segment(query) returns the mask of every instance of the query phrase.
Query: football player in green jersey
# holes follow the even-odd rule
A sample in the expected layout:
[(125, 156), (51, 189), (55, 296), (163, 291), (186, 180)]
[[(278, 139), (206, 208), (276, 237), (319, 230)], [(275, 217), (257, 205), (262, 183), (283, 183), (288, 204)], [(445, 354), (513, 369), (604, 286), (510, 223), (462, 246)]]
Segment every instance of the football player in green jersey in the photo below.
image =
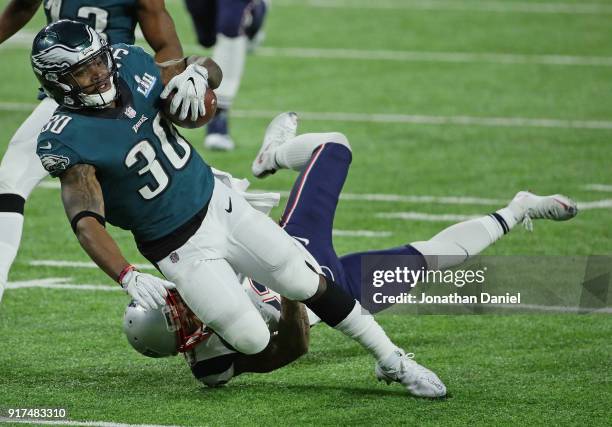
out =
[[(212, 60), (190, 58), (169, 67), (159, 67), (142, 49), (121, 44), (110, 47), (90, 27), (73, 21), (59, 21), (43, 29), (34, 40), (31, 57), (33, 69), (45, 91), (61, 105), (39, 135), (37, 152), (46, 171), (60, 178), (65, 210), (81, 245), (102, 270), (123, 286), (139, 305), (154, 308), (164, 304), (168, 289), (175, 286), (193, 313), (235, 349), (244, 354), (258, 354), (270, 346), (270, 334), (266, 323), (242, 288), (236, 272), (252, 278), (291, 300), (302, 302), (324, 322), (358, 342), (376, 358), (378, 370), (384, 371), (386, 380), (402, 383), (412, 395), (437, 398), (446, 394), (446, 387), (433, 372), (412, 361), (408, 355), (394, 344), (370, 314), (345, 290), (332, 279), (317, 273), (296, 241), (266, 215), (254, 207), (237, 188), (214, 176), (212, 170), (179, 134), (164, 111), (161, 97), (164, 84), (178, 92), (203, 97), (207, 85), (214, 89), (220, 82), (221, 72)], [(124, 257), (104, 226), (106, 222), (132, 231), (140, 252), (158, 268), (170, 282), (138, 272)], [(281, 122), (267, 133), (268, 139), (284, 138), (291, 133), (290, 123)]]
[[(183, 53), (173, 22), (167, 11), (163, 0), (44, 0), (44, 9), (48, 23), (67, 18), (90, 24), (109, 43), (120, 43), (133, 44), (135, 39), (135, 28), (138, 23), (146, 40), (155, 52), (155, 61), (160, 62), (182, 57)], [(58, 105), (51, 97), (45, 97), (20, 127), (12, 138), (0, 166), (0, 302), (7, 280), (9, 270), (19, 248), (24, 220), (24, 205), (31, 192), (41, 180), (49, 175), (41, 165), (36, 152), (36, 140), (41, 129), (49, 120)], [(42, 2), (41, 0), (11, 0), (0, 16), (0, 45), (23, 27), (35, 14)]]

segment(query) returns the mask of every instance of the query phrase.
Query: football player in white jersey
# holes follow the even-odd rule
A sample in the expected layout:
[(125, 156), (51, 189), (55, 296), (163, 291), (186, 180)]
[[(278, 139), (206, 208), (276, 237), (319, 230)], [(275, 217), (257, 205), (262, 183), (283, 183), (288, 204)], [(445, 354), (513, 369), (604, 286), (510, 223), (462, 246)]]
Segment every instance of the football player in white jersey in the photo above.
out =
[[(528, 192), (519, 192), (507, 206), (489, 215), (456, 224), (442, 231), (431, 239), (388, 249), (337, 256), (332, 245), (332, 227), (336, 207), (352, 158), (351, 148), (346, 137), (338, 132), (296, 135), (298, 117), (293, 113), (284, 113), (274, 119), (268, 128), (262, 147), (251, 167), (256, 177), (263, 177), (284, 168), (300, 171), (289, 198), (280, 224), (297, 242), (312, 268), (336, 282), (357, 301), (361, 300), (361, 261), (366, 256), (405, 255), (406, 266), (413, 270), (450, 268), (479, 253), (507, 233), (518, 223), (530, 225), (532, 219), (569, 220), (577, 214), (576, 203), (563, 195), (537, 196)], [(170, 292), (170, 303), (161, 309), (145, 311), (133, 302), (127, 307), (124, 318), (124, 330), (131, 345), (142, 354), (152, 357), (163, 357), (183, 352), (195, 378), (210, 386), (222, 385), (243, 372), (268, 372), (286, 365), (307, 352), (310, 327), (319, 322), (319, 318), (302, 304), (279, 296), (276, 292), (245, 277), (242, 286), (268, 325), (272, 335), (269, 345), (260, 354), (248, 355), (238, 353), (213, 331), (197, 319), (176, 293)], [(400, 366), (417, 376), (430, 372), (413, 361), (411, 353)], [(376, 374), (379, 380), (391, 382), (394, 374), (377, 363)], [(389, 305), (376, 305), (371, 311), (383, 310)], [(412, 394), (424, 395), (404, 383)]]
[[(28, 118), (22, 124), (12, 138), (0, 164), (0, 302), (7, 280), (9, 271), (19, 248), (23, 226), (25, 202), (34, 188), (48, 175), (36, 153), (36, 141), (41, 129), (49, 121), (58, 104), (49, 97), (44, 97)], [(169, 60), (183, 57), (182, 48), (175, 30), (174, 24), (166, 9), (164, 0), (131, 0), (115, 1), (63, 0), (45, 0), (45, 11), (48, 23), (63, 19), (71, 19), (90, 24), (93, 19), (96, 29), (111, 43), (122, 43), (133, 44), (136, 22), (140, 25), (146, 40), (155, 52), (155, 60), (160, 63)], [(39, 8), (42, 0), (11, 0), (0, 16), (0, 45), (27, 24)]]

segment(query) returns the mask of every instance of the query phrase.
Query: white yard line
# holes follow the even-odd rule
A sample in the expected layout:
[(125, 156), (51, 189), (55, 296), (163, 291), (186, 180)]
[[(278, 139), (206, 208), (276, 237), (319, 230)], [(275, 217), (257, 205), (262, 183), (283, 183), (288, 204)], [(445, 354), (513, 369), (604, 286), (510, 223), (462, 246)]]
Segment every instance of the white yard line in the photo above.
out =
[[(299, 117), (305, 120), (371, 123), (397, 123), (406, 124), (439, 125), (480, 126), (490, 127), (533, 128), (587, 129), (612, 130), (612, 121), (594, 120), (573, 120), (542, 118), (504, 117), (449, 116), (418, 115), (410, 114), (378, 114), (338, 112), (310, 112), (298, 111)], [(268, 119), (276, 115), (278, 111), (266, 110), (232, 110), (232, 117), (241, 118), (261, 118)]]
[(41, 425), (75, 426), (92, 427), (180, 427), (182, 426), (168, 425), (146, 424), (129, 424), (104, 421), (83, 421), (61, 420), (26, 419), (20, 419), (4, 417), (0, 417), (0, 423), (13, 423), (18, 424)]
[(612, 192), (612, 185), (602, 184), (588, 184), (583, 187), (584, 189), (592, 191), (611, 192)]
[[(260, 47), (256, 52), (256, 56), (313, 59), (355, 60), (374, 61), (417, 62), (466, 63), (521, 64), (557, 65), (566, 66), (593, 66), (612, 67), (612, 57), (600, 56), (580, 56), (549, 54), (514, 54), (483, 52), (447, 52), (372, 50), (326, 48), (269, 47)], [(199, 48), (195, 45), (187, 45), (186, 50), (195, 51)]]
[[(442, 126), (440, 125), (499, 127), (526, 128), (591, 129), (598, 130), (612, 130), (612, 121), (588, 120), (572, 120), (540, 118), (502, 117), (449, 116), (414, 115), (408, 114), (378, 114), (335, 112), (299, 112), (300, 117), (305, 120), (320, 121), (350, 122), (367, 123), (391, 123)], [(235, 118), (254, 118), (269, 119), (277, 115), (278, 111), (268, 110), (233, 110), (231, 115)], [(37, 104), (31, 103), (14, 103), (0, 102), (0, 110), (9, 111), (32, 111)]]
[[(421, 195), (380, 194), (368, 193), (342, 193), (339, 199), (350, 201), (387, 202), (419, 203), (428, 204), (455, 205), (473, 205), (496, 206), (504, 206), (509, 200), (476, 197), (468, 196), (443, 196)], [(612, 208), (612, 199), (599, 200), (584, 202), (578, 202), (578, 206), (580, 210), (600, 209)], [(61, 184), (56, 180), (54, 181), (43, 181), (38, 187), (48, 189), (59, 189)], [(290, 194), (286, 191), (275, 191), (286, 197)], [(400, 214), (397, 211), (394, 215)]]
[[(98, 268), (96, 264), (92, 262), (88, 261), (81, 262), (77, 261), (53, 260), (34, 260), (27, 263), (31, 266), (61, 267), (72, 268)], [(144, 270), (155, 270), (154, 266), (147, 264), (136, 264), (136, 268)]]
[[(593, 56), (550, 54), (535, 54), (480, 52), (426, 51), (371, 49), (317, 48), (311, 47), (282, 47), (262, 46), (256, 50), (256, 56), (269, 57), (277, 57), (297, 59), (320, 59), (345, 60), (412, 62), (467, 63), (487, 63), (507, 65), (535, 64), (557, 66), (581, 66), (612, 67), (612, 56)], [(18, 33), (1, 46), (17, 48), (30, 49), (35, 33), (23, 30)], [(201, 51), (202, 47), (196, 44), (185, 44), (184, 49), (191, 52)], [(143, 42), (143, 48), (148, 48)]]
[(385, 219), (396, 219), (416, 221), (425, 221), (436, 222), (443, 221), (456, 222), (463, 221), (479, 217), (480, 215), (470, 215), (448, 214), (431, 214), (420, 212), (407, 211), (409, 212), (386, 212), (375, 214), (376, 218)]
[(593, 3), (577, 3), (571, 4), (555, 3), (508, 1), (477, 1), (441, 0), (379, 0), (375, 1), (367, 0), (274, 0), (274, 7), (296, 7), (370, 9), (395, 10), (425, 10), (448, 11), (466, 11), (504, 13), (565, 14), (612, 14), (612, 8), (609, 4)]

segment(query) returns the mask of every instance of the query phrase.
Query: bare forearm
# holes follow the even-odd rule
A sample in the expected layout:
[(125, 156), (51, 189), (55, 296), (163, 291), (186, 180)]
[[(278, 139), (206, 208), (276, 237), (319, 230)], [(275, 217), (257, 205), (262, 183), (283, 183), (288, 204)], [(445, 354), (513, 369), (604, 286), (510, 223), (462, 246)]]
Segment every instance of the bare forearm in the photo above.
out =
[(90, 257), (108, 276), (117, 281), (120, 274), (129, 263), (122, 254), (118, 246), (103, 226), (94, 219), (95, 218), (87, 217), (80, 220), (77, 226), (76, 232), (80, 244)]
[(260, 353), (249, 356), (245, 355), (237, 359), (234, 365), (235, 369), (235, 375), (246, 372), (266, 373), (280, 368), (294, 361), (306, 353), (307, 353), (309, 344), (309, 331), (310, 327), (308, 317), (305, 308), (303, 304), (282, 298), (281, 305), (281, 316), (278, 333), (272, 337), (267, 347)]
[(166, 61), (181, 58), (183, 57), (183, 51), (172, 19), (168, 13), (162, 0), (142, 0), (139, 2), (138, 15), (138, 20), (146, 40), (155, 52), (155, 60), (160, 63)]
[(23, 27), (33, 16), (36, 12), (42, 0), (12, 0), (4, 10), (0, 16), (0, 45)]
[(175, 76), (183, 72), (187, 66), (195, 63), (206, 68), (208, 73), (208, 86), (213, 90), (219, 87), (222, 79), (222, 71), (216, 62), (210, 58), (198, 56), (190, 56), (190, 57), (174, 60), (170, 60), (157, 64), (161, 72), (163, 84), (165, 85)]

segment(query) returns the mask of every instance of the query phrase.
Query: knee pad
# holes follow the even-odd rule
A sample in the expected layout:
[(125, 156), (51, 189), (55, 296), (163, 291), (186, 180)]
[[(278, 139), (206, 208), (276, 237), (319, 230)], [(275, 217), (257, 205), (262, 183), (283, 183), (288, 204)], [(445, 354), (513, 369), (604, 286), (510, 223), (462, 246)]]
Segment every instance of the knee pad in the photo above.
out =
[(317, 292), (319, 281), (319, 275), (309, 267), (303, 257), (298, 256), (294, 258), (275, 273), (274, 277), (278, 284), (276, 287), (281, 294), (287, 298), (297, 301), (302, 301), (310, 298)]
[(268, 344), (270, 339), (270, 332), (265, 322), (259, 313), (255, 309), (242, 314), (242, 316), (232, 322), (231, 325), (224, 330), (222, 335), (223, 339), (238, 351), (244, 354), (255, 354), (264, 350)]

